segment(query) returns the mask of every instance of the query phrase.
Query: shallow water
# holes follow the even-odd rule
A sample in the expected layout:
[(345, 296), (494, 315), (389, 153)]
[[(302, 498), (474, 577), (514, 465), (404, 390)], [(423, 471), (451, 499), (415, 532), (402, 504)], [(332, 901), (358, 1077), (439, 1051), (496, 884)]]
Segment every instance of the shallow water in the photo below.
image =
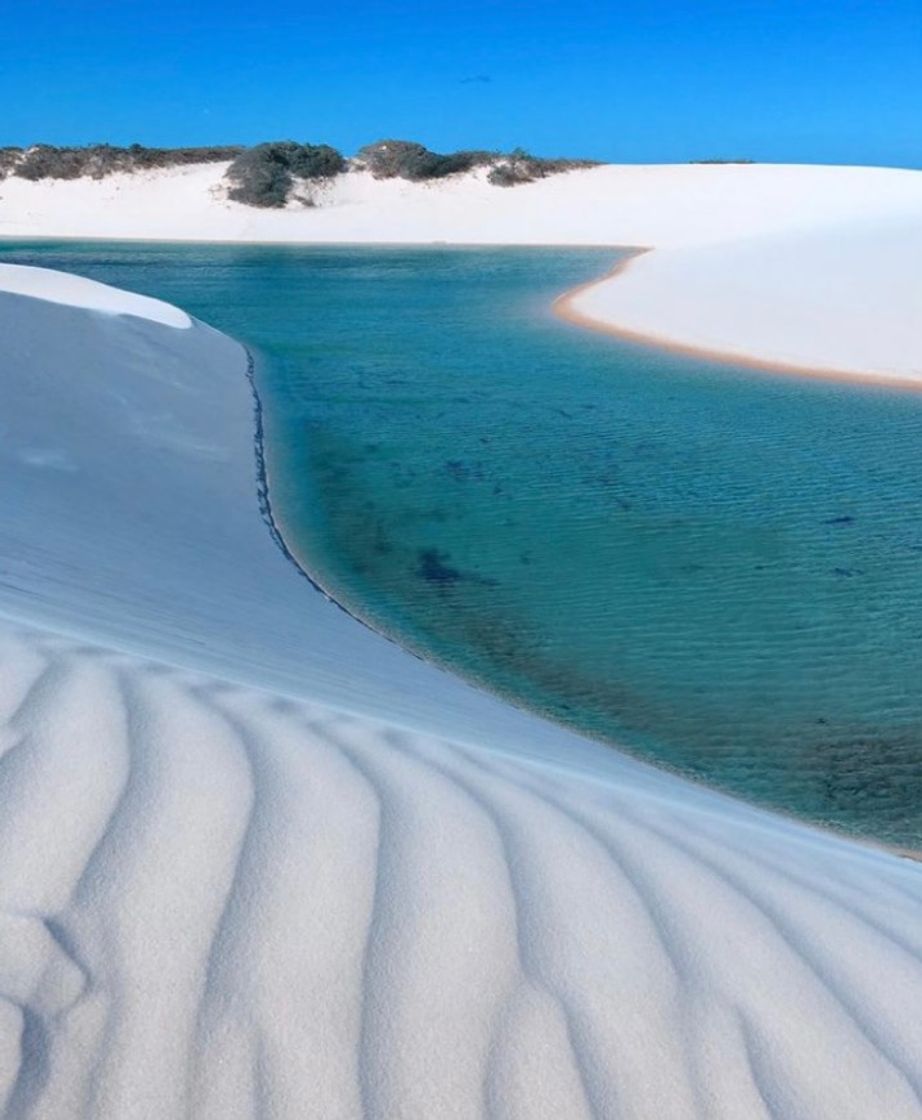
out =
[(273, 500), (291, 546), (314, 575), (350, 609), (399, 641), (543, 713), (740, 795), (844, 829), (916, 848), (922, 840), (922, 468), (922, 394), (760, 373), (664, 353), (581, 330), (552, 317), (549, 303), (558, 292), (608, 270), (617, 255), (610, 250), (225, 247), (102, 243), (17, 243), (0, 250), (0, 259), (68, 269), (170, 300), (254, 346), (262, 356), (258, 376), (266, 413)]

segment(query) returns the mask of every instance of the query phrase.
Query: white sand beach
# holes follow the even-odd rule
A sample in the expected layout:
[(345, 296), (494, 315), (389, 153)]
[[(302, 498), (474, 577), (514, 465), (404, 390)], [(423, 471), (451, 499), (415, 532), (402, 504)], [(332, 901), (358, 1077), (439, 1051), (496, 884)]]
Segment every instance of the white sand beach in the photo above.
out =
[[(922, 866), (733, 802), (526, 715), (415, 659), (356, 623), (315, 592), (272, 541), (256, 504), (253, 405), (242, 347), (174, 308), (73, 277), (0, 268), (2, 510), (0, 522), (0, 926), (0, 1107), (4, 1116), (57, 1120), (250, 1120), (253, 1116), (322, 1120), (473, 1120), (485, 1117), (662, 1120), (919, 1120), (922, 1103)], [(912, 196), (917, 177), (880, 173), (883, 193)], [(267, 214), (251, 221), (307, 223), (315, 214)], [(499, 193), (502, 206), (526, 205), (528, 194)]]
[(563, 308), (584, 323), (744, 361), (910, 383), (922, 381), (922, 172), (860, 167), (773, 165), (614, 165), (573, 171), (509, 189), (492, 187), (479, 172), (428, 183), (373, 179), (368, 173), (342, 174), (320, 192), (315, 208), (293, 203), (283, 210), (260, 210), (226, 200), (225, 163), (70, 181), (7, 179), (0, 183), (0, 237), (84, 237), (182, 240), (620, 245), (653, 249), (615, 276), (576, 294)]

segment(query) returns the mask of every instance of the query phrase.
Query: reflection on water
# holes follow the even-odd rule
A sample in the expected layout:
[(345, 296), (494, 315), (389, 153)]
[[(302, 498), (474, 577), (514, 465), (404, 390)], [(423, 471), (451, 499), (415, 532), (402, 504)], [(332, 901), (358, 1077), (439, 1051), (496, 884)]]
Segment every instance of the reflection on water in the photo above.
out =
[(170, 300), (255, 345), (264, 358), (258, 374), (266, 412), (273, 497), (290, 545), (316, 577), (353, 611), (403, 643), (555, 718), (744, 796), (847, 829), (913, 847), (922, 841), (922, 464), (922, 395), (736, 370), (607, 339), (557, 321), (548, 311), (553, 295), (612, 266), (612, 251), (60, 245), (23, 247), (3, 257), (67, 267)]

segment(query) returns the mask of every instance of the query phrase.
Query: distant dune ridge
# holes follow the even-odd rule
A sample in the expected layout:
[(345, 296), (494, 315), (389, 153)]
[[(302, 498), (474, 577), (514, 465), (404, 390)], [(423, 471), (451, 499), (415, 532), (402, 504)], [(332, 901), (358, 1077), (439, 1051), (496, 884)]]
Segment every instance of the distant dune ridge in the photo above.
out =
[(504, 190), (490, 184), (487, 166), (422, 183), (356, 170), (313, 181), (306, 196), (295, 188), (286, 207), (255, 208), (229, 199), (228, 161), (69, 180), (7, 178), (0, 182), (0, 237), (95, 237), (295, 242), (450, 243), (617, 245), (651, 249), (615, 275), (562, 301), (560, 311), (584, 323), (739, 360), (910, 383), (922, 381), (922, 333), (918, 329), (922, 292), (922, 172), (872, 168), (745, 164), (629, 166), (608, 165), (560, 172)]
[[(922, 1103), (922, 866), (769, 815), (670, 776), (498, 703), (370, 633), (312, 591), (269, 538), (254, 495), (253, 410), (243, 350), (236, 343), (166, 305), (53, 272), (0, 268), (0, 331), (4, 341), (0, 619), (0, 1099), (3, 1116), (66, 1120), (330, 1118), (571, 1118), (919, 1120)], [(77, 192), (106, 184), (57, 184)], [(215, 216), (237, 212), (214, 201)]]
[(375, 179), (398, 178), (414, 182), (432, 182), (479, 169), (492, 186), (512, 187), (566, 171), (598, 165), (596, 160), (537, 157), (519, 148), (509, 152), (472, 150), (438, 153), (417, 142), (387, 138), (364, 146), (350, 159), (329, 145), (284, 140), (260, 143), (250, 147), (222, 146), (191, 148), (151, 148), (136, 144), (124, 148), (105, 144), (68, 147), (38, 144), (26, 148), (0, 147), (0, 181), (9, 177), (33, 181), (70, 181), (84, 177), (99, 181), (114, 174), (129, 176), (147, 171), (221, 164), (229, 199), (251, 206), (263, 208), (318, 204), (319, 197), (312, 189), (349, 172), (370, 172)]

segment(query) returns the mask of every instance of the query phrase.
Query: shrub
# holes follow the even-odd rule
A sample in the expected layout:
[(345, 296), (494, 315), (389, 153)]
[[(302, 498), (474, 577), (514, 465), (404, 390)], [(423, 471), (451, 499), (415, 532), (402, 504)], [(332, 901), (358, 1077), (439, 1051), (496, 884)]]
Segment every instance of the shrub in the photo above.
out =
[(494, 165), (488, 175), (488, 181), (495, 186), (508, 187), (531, 182), (550, 175), (580, 169), (598, 166), (598, 161), (574, 159), (550, 158), (534, 157), (522, 149), (517, 149)]
[(345, 160), (339, 152), (326, 145), (304, 145), (291, 141), (279, 141), (261, 144), (243, 151), (234, 160), (225, 175), (232, 184), (227, 195), (233, 200), (249, 205), (267, 208), (282, 207), (286, 204), (295, 179), (318, 181), (331, 178), (345, 169)]
[(14, 172), (19, 177), (34, 181), (47, 178), (70, 179), (79, 177), (82, 173), (83, 157), (78, 149), (61, 149), (46, 145), (39, 145), (27, 150), (15, 167)]
[(468, 171), (478, 167), (489, 166), (493, 164), (499, 156), (499, 152), (480, 150), (462, 150), (440, 158), (455, 165), (452, 171), (446, 173), (454, 173), (458, 171)]
[(232, 185), (228, 192), (229, 198), (247, 205), (263, 207), (280, 207), (285, 205), (293, 181), (284, 144), (265, 143), (246, 150), (234, 159), (225, 175)]
[(133, 169), (159, 168), (231, 161), (242, 153), (245, 149), (239, 145), (210, 146), (200, 147), (185, 147), (169, 149), (157, 148), (146, 148), (138, 144), (134, 144), (125, 150)]
[(296, 150), (292, 152), (290, 169), (295, 178), (310, 179), (323, 179), (335, 177), (346, 169), (346, 161), (340, 152), (328, 145), (314, 145), (306, 144), (296, 146)]
[(419, 169), (423, 166), (432, 154), (420, 143), (396, 140), (384, 140), (367, 145), (359, 150), (356, 159), (377, 179), (400, 178), (417, 178)]
[[(72, 179), (88, 176), (99, 179), (116, 172), (133, 172), (138, 170), (231, 160), (243, 150), (238, 146), (170, 149), (146, 148), (136, 143), (127, 148), (98, 144), (81, 147), (62, 147), (40, 144), (25, 150), (7, 149), (3, 151), (13, 153), (6, 161), (6, 172), (30, 180), (51, 179)], [(0, 174), (3, 174), (4, 162), (0, 160)]]
[(443, 154), (433, 152), (420, 143), (398, 140), (383, 140), (363, 147), (357, 154), (356, 161), (369, 171), (376, 179), (401, 178), (413, 181), (431, 180), (465, 172), (477, 166), (488, 164), (498, 157), (496, 153), (474, 150)]
[(489, 167), (488, 181), (497, 186), (511, 186), (572, 169), (595, 166), (595, 160), (542, 159), (530, 155), (520, 148), (507, 155), (493, 151), (465, 150), (447, 154), (435, 153), (419, 143), (399, 140), (383, 140), (364, 147), (357, 153), (356, 164), (366, 169), (377, 179), (402, 178), (412, 181), (426, 181), (466, 172), (478, 167)]
[(534, 181), (534, 177), (523, 162), (516, 161), (505, 161), (492, 167), (487, 177), (488, 181), (494, 186), (509, 187), (522, 183)]
[(22, 149), (15, 147), (4, 147), (0, 149), (0, 180), (4, 179), (13, 169), (18, 162), (22, 155)]

